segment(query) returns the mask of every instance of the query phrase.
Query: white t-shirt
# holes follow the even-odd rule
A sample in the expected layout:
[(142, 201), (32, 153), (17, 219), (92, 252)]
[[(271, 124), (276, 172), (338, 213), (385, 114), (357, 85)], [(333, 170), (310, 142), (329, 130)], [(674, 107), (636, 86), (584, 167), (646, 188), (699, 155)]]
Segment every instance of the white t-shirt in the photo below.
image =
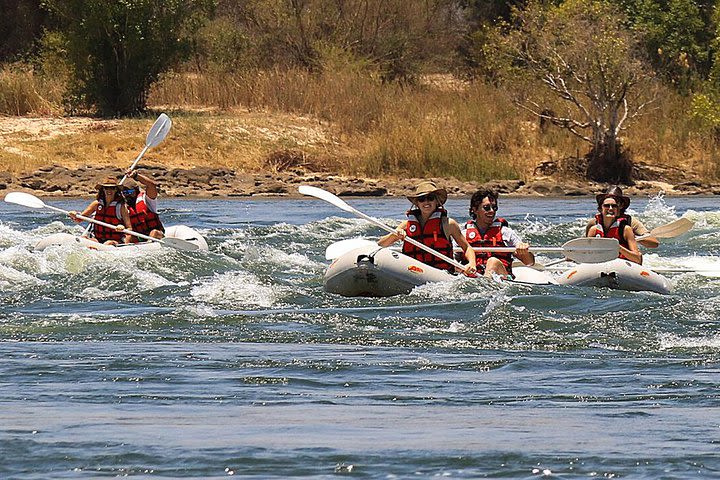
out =
[(136, 201), (140, 200), (144, 198), (144, 200), (147, 206), (148, 210), (154, 213), (157, 213), (157, 198), (153, 199), (147, 196), (145, 192), (144, 191), (139, 193), (137, 198)]

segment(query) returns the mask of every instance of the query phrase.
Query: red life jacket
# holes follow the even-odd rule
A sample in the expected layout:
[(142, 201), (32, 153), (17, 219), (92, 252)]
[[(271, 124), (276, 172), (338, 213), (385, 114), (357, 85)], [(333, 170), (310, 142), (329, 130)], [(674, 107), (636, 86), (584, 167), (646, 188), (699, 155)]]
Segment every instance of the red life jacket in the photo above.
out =
[[(447, 217), (447, 211), (441, 207), (435, 210), (422, 228), (419, 219), (419, 211), (414, 209), (407, 211), (407, 224), (405, 229), (407, 237), (411, 238), (441, 253), (450, 258), (453, 256), (453, 246), (451, 241), (447, 237), (443, 229), (443, 219)], [(423, 250), (408, 242), (404, 242), (402, 252), (407, 255), (435, 268), (454, 272), (454, 267), (438, 257)]]
[[(502, 237), (502, 227), (507, 227), (508, 223), (505, 219), (496, 217), (493, 222), (482, 235), (474, 220), (469, 220), (465, 226), (465, 236), (469, 244), (473, 247), (502, 247), (507, 246)], [(495, 257), (499, 259), (509, 274), (512, 274), (512, 253), (500, 252), (475, 252), (476, 258), (476, 267), (479, 273), (484, 273), (486, 263), (490, 257)]]
[[(137, 196), (133, 207), (128, 206), (131, 223), (135, 232), (147, 235), (154, 229), (164, 232), (165, 230), (157, 213), (150, 211), (145, 200), (145, 192), (141, 192)], [(134, 242), (141, 240), (137, 237), (133, 237)]]
[[(607, 232), (604, 231), (602, 219), (602, 215), (599, 213), (595, 215), (596, 227), (595, 237), (612, 238), (616, 238), (622, 247), (628, 248), (628, 243), (624, 236), (624, 231), (625, 227), (629, 227), (631, 222), (631, 217), (627, 215), (622, 215), (616, 218), (614, 222), (611, 225)], [(626, 258), (620, 252), (619, 258)]]
[[(101, 200), (95, 210), (94, 219), (113, 225), (118, 225), (123, 224), (121, 216), (121, 203), (116, 201), (111, 202), (109, 205), (105, 206)], [(115, 230), (98, 224), (94, 224), (93, 229), (93, 236), (101, 243), (111, 240), (122, 242), (124, 234)]]

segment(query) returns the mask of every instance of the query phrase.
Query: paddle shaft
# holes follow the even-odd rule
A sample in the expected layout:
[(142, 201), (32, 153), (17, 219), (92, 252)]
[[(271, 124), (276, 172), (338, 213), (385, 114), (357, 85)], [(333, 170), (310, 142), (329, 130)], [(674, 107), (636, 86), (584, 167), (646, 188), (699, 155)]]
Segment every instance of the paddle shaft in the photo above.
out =
[[(450, 258), (426, 245), (409, 237), (405, 237), (403, 240), (434, 255), (451, 265), (464, 271), (468, 266), (460, 263), (455, 260)], [(391, 233), (397, 233), (395, 229), (370, 216), (363, 213), (348, 205), (352, 212), (364, 219)]]
[[(118, 226), (99, 221), (93, 218), (77, 214), (76, 218), (112, 229), (114, 229)], [(125, 228), (122, 232), (123, 233), (135, 236), (151, 241), (159, 242), (160, 243), (165, 243), (160, 239), (154, 238)], [(44, 204), (45, 208), (49, 209), (66, 214), (70, 213), (69, 211), (56, 207), (50, 205)]]
[[(133, 170), (136, 166), (145, 153), (146, 153), (150, 146), (149, 145), (145, 145), (145, 146), (136, 158), (130, 167), (129, 170)], [(122, 184), (126, 179), (128, 174), (124, 174), (121, 180), (119, 181), (118, 185), (122, 185)]]

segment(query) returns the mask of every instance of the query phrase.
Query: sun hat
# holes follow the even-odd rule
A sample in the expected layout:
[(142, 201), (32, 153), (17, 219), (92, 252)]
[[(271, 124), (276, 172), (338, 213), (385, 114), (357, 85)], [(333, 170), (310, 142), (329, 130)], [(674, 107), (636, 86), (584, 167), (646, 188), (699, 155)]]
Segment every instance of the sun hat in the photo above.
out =
[(435, 194), (439, 205), (443, 205), (447, 199), (447, 191), (442, 188), (438, 188), (434, 182), (430, 181), (423, 181), (417, 185), (414, 195), (408, 195), (407, 198), (415, 205), (417, 198), (430, 194)]
[(626, 209), (630, 203), (630, 197), (623, 195), (622, 189), (618, 186), (612, 186), (607, 189), (605, 193), (598, 194), (595, 199), (600, 206), (604, 200), (609, 197), (613, 197), (617, 200), (619, 204), (619, 208), (622, 210)]
[(112, 176), (108, 176), (101, 182), (95, 185), (95, 189), (100, 189), (102, 187), (118, 187), (118, 183), (117, 178)]

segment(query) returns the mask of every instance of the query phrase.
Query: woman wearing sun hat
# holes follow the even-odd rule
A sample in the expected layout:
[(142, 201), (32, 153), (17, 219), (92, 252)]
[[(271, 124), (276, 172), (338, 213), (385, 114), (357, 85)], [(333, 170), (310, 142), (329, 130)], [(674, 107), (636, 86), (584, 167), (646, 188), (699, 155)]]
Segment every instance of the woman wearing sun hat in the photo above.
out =
[[(100, 243), (114, 245), (121, 242), (128, 243), (132, 242), (132, 235), (122, 233), (125, 229), (132, 230), (129, 213), (122, 196), (120, 192), (120, 188), (115, 177), (109, 176), (96, 185), (97, 193), (96, 198), (79, 215), (86, 216), (93, 215), (96, 220), (116, 226), (115, 230), (95, 223), (89, 238)], [(76, 211), (71, 211), (67, 214), (76, 222), (81, 222)]]
[[(630, 203), (630, 197), (623, 195), (622, 189), (618, 186), (610, 186), (605, 192), (595, 196), (599, 206), (603, 199), (607, 196), (615, 197), (620, 204), (620, 212), (629, 219), (629, 223), (636, 237), (645, 236), (642, 240), (637, 241), (646, 248), (658, 248), (660, 243), (657, 237), (649, 236), (650, 232), (641, 221), (629, 215), (625, 212)], [(586, 225), (586, 235), (591, 227), (597, 224), (594, 216), (593, 218), (589, 219)]]
[[(454, 219), (450, 218), (443, 206), (447, 199), (447, 191), (442, 188), (438, 188), (433, 181), (423, 181), (417, 185), (414, 194), (407, 197), (413, 205), (406, 213), (407, 219), (397, 227), (395, 232), (384, 236), (377, 241), (379, 245), (385, 247), (409, 237), (443, 254), (448, 257), (453, 258), (453, 239), (460, 246), (469, 262), (464, 272), (468, 275), (473, 275), (475, 271), (475, 253), (461, 232), (459, 225)], [(404, 242), (402, 250), (405, 254), (435, 268), (454, 272), (454, 267), (438, 257), (417, 247), (409, 242)]]
[(623, 258), (642, 265), (642, 255), (639, 250), (633, 230), (630, 226), (630, 218), (624, 212), (630, 202), (629, 197), (624, 196), (618, 187), (612, 187), (605, 193), (596, 196), (598, 212), (595, 217), (595, 224), (587, 232), (587, 237), (599, 237), (616, 238), (620, 244), (620, 251), (619, 258)]

